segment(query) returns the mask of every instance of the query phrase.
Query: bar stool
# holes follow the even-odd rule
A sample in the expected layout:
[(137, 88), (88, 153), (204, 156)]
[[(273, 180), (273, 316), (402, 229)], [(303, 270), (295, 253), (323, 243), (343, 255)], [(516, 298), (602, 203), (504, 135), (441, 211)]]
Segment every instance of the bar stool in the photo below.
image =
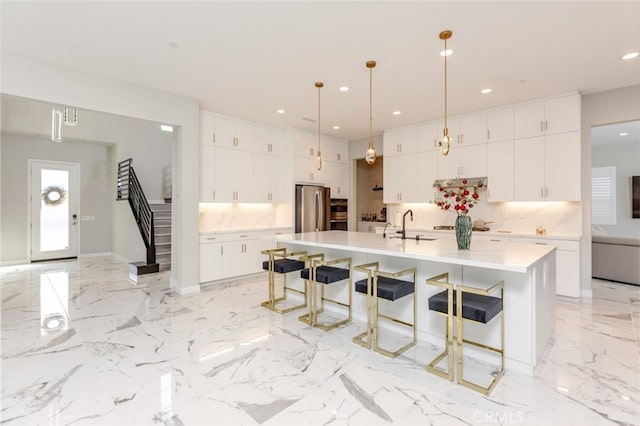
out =
[[(453, 376), (452, 365), (452, 328), (453, 315), (457, 316), (457, 382), (469, 388), (487, 395), (492, 391), (504, 373), (504, 281), (500, 281), (487, 289), (481, 289), (462, 285), (458, 285), (453, 290), (453, 284), (448, 282), (449, 274), (445, 273), (428, 279), (426, 283), (446, 288), (445, 290), (429, 298), (429, 309), (447, 315), (447, 349), (426, 367), (428, 371), (452, 380)], [(489, 385), (485, 387), (464, 379), (463, 364), (463, 344), (470, 344), (480, 348), (493, 351), (500, 354), (501, 367)], [(498, 348), (479, 342), (465, 339), (463, 326), (464, 320), (482, 324), (487, 324), (499, 314), (500, 316), (500, 347)], [(444, 356), (448, 356), (448, 373), (438, 369), (435, 366)], [(500, 298), (490, 295), (500, 290)]]
[[(417, 269), (413, 268), (395, 273), (384, 272), (379, 270), (379, 261), (353, 267), (357, 271), (366, 273), (368, 278), (360, 280), (355, 283), (355, 291), (367, 295), (367, 330), (353, 338), (353, 342), (389, 357), (394, 358), (416, 344), (417, 339), (416, 322), (416, 310), (415, 281)], [(379, 346), (378, 342), (380, 317), (411, 328), (413, 336), (412, 341), (394, 351), (387, 350)], [(409, 295), (413, 295), (412, 322), (407, 322), (391, 316), (380, 313), (378, 299), (394, 301)], [(402, 280), (397, 277), (412, 275), (412, 281)]]
[[(325, 331), (329, 331), (351, 322), (352, 316), (352, 258), (348, 257), (328, 261), (324, 259), (324, 253), (300, 257), (300, 259), (309, 262), (309, 266), (301, 270), (301, 276), (309, 286), (309, 309), (307, 313), (299, 317), (300, 321)], [(331, 323), (320, 323), (318, 320), (318, 314), (323, 313), (325, 301), (348, 308), (348, 317)], [(348, 287), (348, 302), (346, 303), (325, 297), (325, 286), (340, 282), (346, 282)], [(324, 284), (320, 289), (320, 310), (317, 306), (318, 288), (318, 284)], [(338, 267), (333, 265), (346, 264), (348, 268)]]
[[(307, 255), (306, 251), (287, 253), (285, 248), (262, 250), (260, 254), (269, 255), (269, 260), (263, 262), (262, 268), (268, 271), (269, 293), (269, 299), (261, 304), (261, 306), (281, 314), (293, 311), (307, 306), (307, 287), (305, 281), (305, 287), (303, 291), (293, 288), (287, 286), (287, 274), (291, 272), (302, 270), (305, 266), (305, 262), (291, 258), (291, 257)], [(285, 301), (287, 297), (287, 291), (295, 292), (303, 295), (304, 299), (304, 303), (298, 305), (285, 308), (279, 308), (275, 304)], [(275, 292), (275, 273), (283, 275), (283, 293), (282, 297), (276, 297)]]

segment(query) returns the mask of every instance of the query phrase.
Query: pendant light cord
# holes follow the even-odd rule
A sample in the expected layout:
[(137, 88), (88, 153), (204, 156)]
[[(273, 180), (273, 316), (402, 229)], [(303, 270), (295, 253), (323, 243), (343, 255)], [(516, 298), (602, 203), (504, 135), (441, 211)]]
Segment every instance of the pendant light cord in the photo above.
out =
[(370, 119), (369, 128), (370, 132), (369, 143), (369, 148), (372, 148), (372, 123), (373, 119), (372, 114), (372, 69), (374, 68), (369, 68), (370, 70)]
[(444, 120), (444, 126), (448, 131), (447, 122), (447, 111), (448, 105), (447, 98), (448, 100), (447, 85), (447, 55), (448, 57), (447, 48), (447, 39), (445, 38), (445, 47), (444, 54), (445, 52), (444, 71), (444, 113), (445, 111)]
[(318, 155), (320, 155), (320, 142), (321, 138), (320, 134), (321, 128), (321, 113), (320, 115), (321, 107), (320, 97), (321, 95), (321, 86), (318, 85), (318, 145), (317, 152), (318, 150)]

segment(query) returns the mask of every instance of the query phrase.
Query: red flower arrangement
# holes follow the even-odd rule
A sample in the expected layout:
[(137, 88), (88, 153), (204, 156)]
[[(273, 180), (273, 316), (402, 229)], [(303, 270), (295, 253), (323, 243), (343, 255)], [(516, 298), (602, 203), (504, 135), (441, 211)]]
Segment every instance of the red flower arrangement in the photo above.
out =
[(435, 201), (435, 202), (442, 210), (455, 212), (459, 215), (466, 215), (479, 200), (479, 189), (484, 187), (484, 183), (481, 181), (471, 186), (467, 186), (467, 179), (462, 179), (459, 187), (453, 187), (449, 182), (446, 187), (438, 183), (438, 189), (442, 198)]

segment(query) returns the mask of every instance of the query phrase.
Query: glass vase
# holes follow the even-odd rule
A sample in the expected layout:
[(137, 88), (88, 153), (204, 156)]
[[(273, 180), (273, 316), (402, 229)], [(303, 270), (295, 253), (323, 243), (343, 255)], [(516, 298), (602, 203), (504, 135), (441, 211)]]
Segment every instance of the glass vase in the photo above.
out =
[(466, 215), (458, 215), (456, 219), (455, 226), (456, 238), (459, 251), (460, 250), (469, 250), (471, 241), (472, 233), (472, 221), (470, 217)]

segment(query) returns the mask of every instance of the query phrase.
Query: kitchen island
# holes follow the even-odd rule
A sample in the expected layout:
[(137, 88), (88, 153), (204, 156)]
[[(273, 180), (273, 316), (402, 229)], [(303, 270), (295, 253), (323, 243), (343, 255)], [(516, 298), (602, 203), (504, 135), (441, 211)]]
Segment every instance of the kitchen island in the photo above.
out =
[[(420, 240), (385, 238), (378, 234), (341, 231), (328, 231), (296, 234), (283, 234), (276, 237), (278, 244), (292, 251), (306, 250), (310, 253), (324, 253), (327, 259), (349, 256), (353, 258), (353, 265), (379, 261), (381, 269), (391, 272), (413, 267), (417, 268), (416, 294), (418, 305), (417, 323), (419, 340), (442, 347), (444, 339), (444, 325), (442, 317), (428, 310), (427, 299), (439, 290), (425, 284), (425, 279), (448, 271), (452, 283), (486, 288), (499, 281), (504, 280), (505, 342), (505, 367), (510, 370), (532, 375), (553, 331), (555, 323), (555, 271), (556, 265), (555, 246), (504, 243), (497, 244), (481, 241), (472, 241), (471, 249), (466, 251), (457, 250), (456, 242), (450, 239)], [(495, 345), (499, 344), (499, 321), (494, 321), (486, 325), (469, 324), (465, 326), (465, 337)], [(357, 292), (353, 294), (353, 314), (356, 319), (366, 320), (366, 298)], [(395, 310), (397, 315), (407, 315), (411, 310), (411, 303), (389, 305), (384, 309)], [(353, 282), (364, 277), (354, 272)], [(475, 356), (474, 351), (466, 351), (470, 355)], [(482, 353), (478, 351), (477, 356), (483, 358)]]

